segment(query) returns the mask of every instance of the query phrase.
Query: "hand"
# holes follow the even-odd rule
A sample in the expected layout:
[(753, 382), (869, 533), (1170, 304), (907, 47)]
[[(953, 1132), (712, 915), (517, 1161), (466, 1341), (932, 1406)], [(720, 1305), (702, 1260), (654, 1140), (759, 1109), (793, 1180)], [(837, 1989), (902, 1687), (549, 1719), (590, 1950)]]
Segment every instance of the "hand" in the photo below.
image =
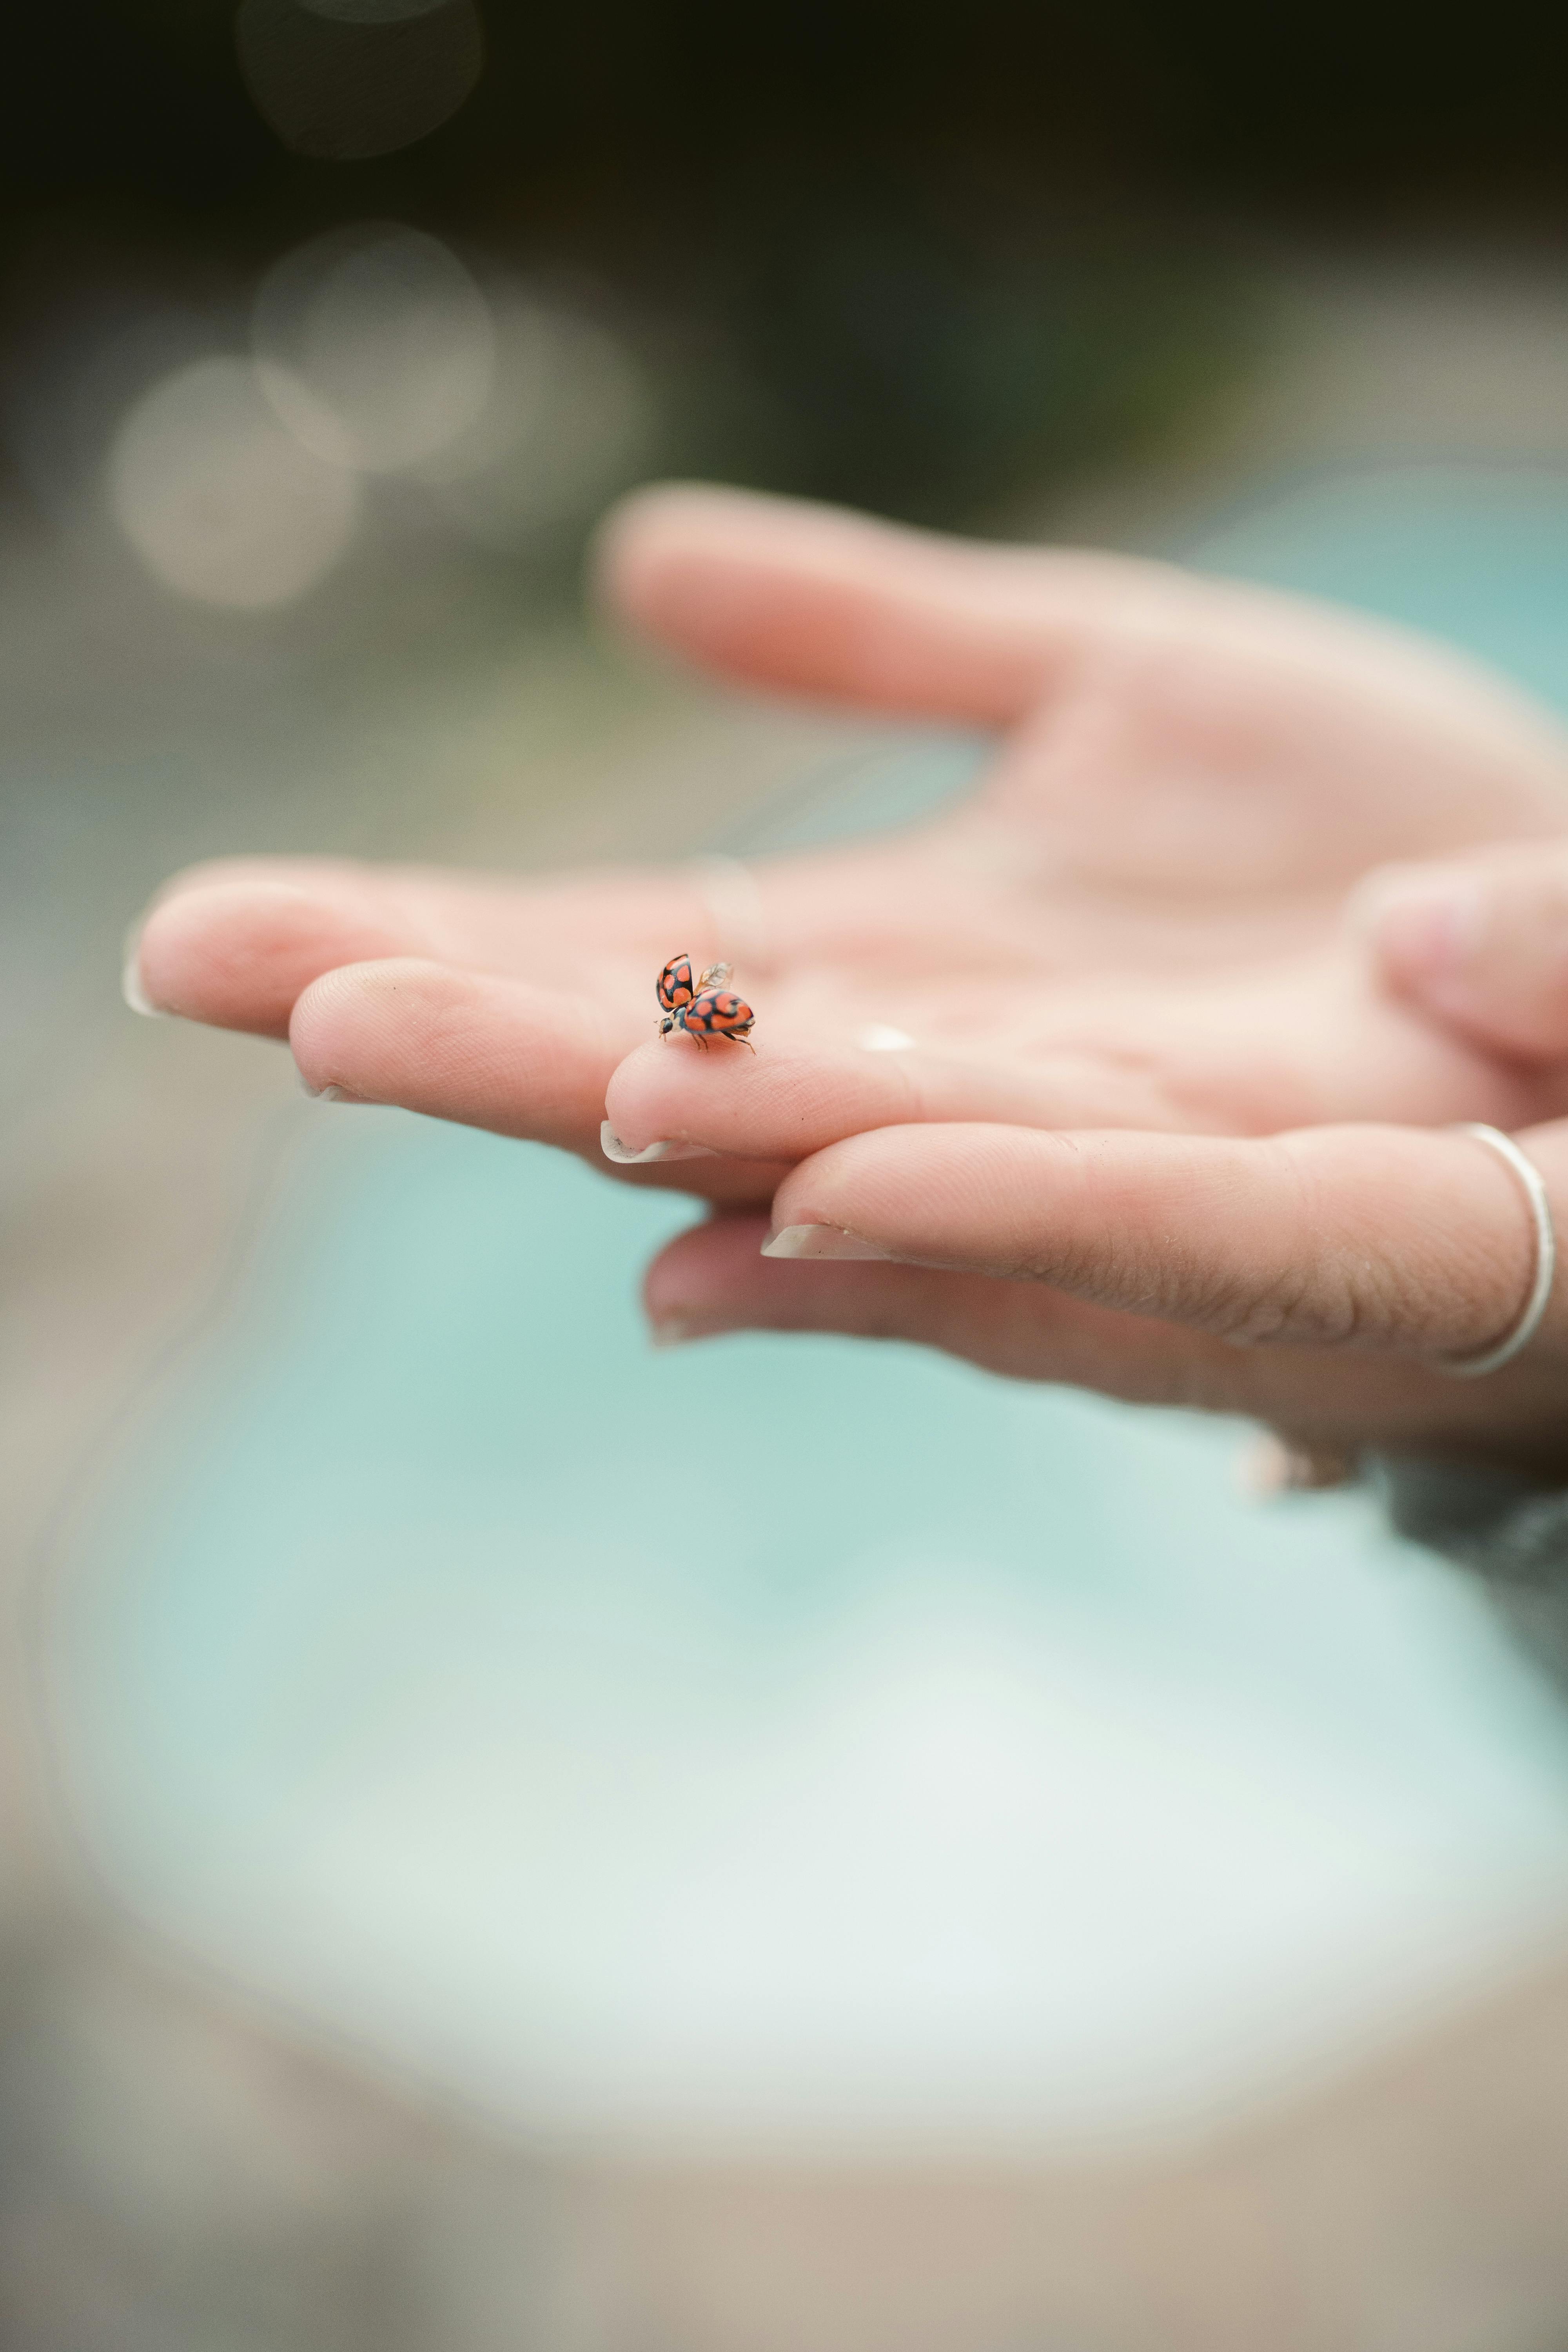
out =
[[(507, 885), (408, 871), (254, 859), (183, 876), (152, 909), (139, 944), (140, 987), (158, 1009), (290, 1039), (307, 1083), (599, 1154), (603, 1110), (632, 1149), (662, 1141), (723, 1154), (630, 1171), (728, 1201), (766, 1201), (786, 1166), (840, 1137), (892, 1122), (974, 1120), (1254, 1134), (1334, 1118), (1527, 1122), (1557, 1108), (1556, 1080), (1430, 1024), (1373, 986), (1338, 929), (1338, 904), (1358, 874), (1392, 857), (1437, 857), (1500, 834), (1540, 834), (1557, 823), (1564, 739), (1531, 707), (1458, 659), (1365, 622), (1138, 561), (949, 543), (809, 507), (689, 488), (644, 494), (610, 528), (602, 568), (610, 598), (643, 629), (727, 675), (879, 710), (995, 727), (1004, 740), (985, 788), (953, 817), (887, 840), (758, 866), (752, 944), (735, 977), (758, 1010), (759, 1056), (651, 1040), (653, 973), (677, 948), (704, 960), (735, 950), (690, 869)], [(869, 1022), (911, 1035), (910, 1050), (868, 1053), (855, 1040)]]
[[(688, 1231), (663, 1251), (647, 1276), (647, 1301), (657, 1336), (673, 1342), (744, 1328), (819, 1330), (930, 1344), (1009, 1376), (1070, 1383), (1138, 1402), (1251, 1415), (1274, 1426), (1309, 1463), (1350, 1463), (1367, 1447), (1502, 1461), (1560, 1477), (1568, 1472), (1568, 1289), (1559, 1283), (1538, 1334), (1513, 1362), (1480, 1379), (1454, 1378), (1450, 1365), (1482, 1354), (1516, 1328), (1535, 1278), (1534, 1220), (1518, 1180), (1489, 1148), (1463, 1134), (1373, 1126), (1321, 1128), (1254, 1140), (1110, 1131), (1053, 1135), (1009, 1126), (923, 1125), (857, 1135), (813, 1155), (786, 1176), (767, 1220), (731, 1214)], [(1559, 1233), (1568, 1240), (1568, 1120), (1520, 1139), (1546, 1181)]]

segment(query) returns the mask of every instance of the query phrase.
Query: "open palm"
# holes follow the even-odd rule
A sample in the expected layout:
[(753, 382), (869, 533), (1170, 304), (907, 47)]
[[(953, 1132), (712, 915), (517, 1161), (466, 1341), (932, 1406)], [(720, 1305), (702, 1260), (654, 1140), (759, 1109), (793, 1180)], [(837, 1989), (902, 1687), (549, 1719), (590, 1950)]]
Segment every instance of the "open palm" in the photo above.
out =
[[(308, 1084), (581, 1150), (600, 1164), (605, 1114), (626, 1153), (671, 1147), (620, 1172), (739, 1202), (770, 1198), (782, 1169), (842, 1137), (914, 1120), (1262, 1134), (1324, 1120), (1485, 1118), (1515, 1127), (1568, 1104), (1561, 1072), (1528, 1071), (1425, 1022), (1372, 987), (1340, 930), (1344, 894), (1369, 867), (1561, 825), (1568, 741), (1527, 702), (1452, 656), (1321, 607), (1133, 560), (951, 543), (807, 507), (721, 492), (645, 492), (618, 515), (604, 543), (606, 593), (634, 625), (728, 677), (875, 710), (996, 729), (1002, 746), (983, 789), (956, 814), (903, 835), (756, 866), (721, 889), (693, 867), (510, 884), (416, 871), (256, 859), (181, 876), (149, 915), (139, 950), (140, 987), (159, 1010), (290, 1039)], [(653, 1039), (652, 977), (673, 951), (729, 958), (757, 1015), (758, 1056)]]

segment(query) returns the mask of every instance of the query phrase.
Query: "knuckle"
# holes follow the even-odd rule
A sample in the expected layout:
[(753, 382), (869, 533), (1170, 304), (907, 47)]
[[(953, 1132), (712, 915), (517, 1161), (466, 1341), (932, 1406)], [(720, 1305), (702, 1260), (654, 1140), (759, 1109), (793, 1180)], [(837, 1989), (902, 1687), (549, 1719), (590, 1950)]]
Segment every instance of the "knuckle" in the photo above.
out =
[(1418, 1307), (1419, 1267), (1343, 1230), (1342, 1213), (1335, 1214), (1313, 1151), (1284, 1138), (1257, 1146), (1266, 1190), (1273, 1203), (1266, 1252), (1250, 1262), (1244, 1251), (1217, 1264), (1197, 1299), (1203, 1328), (1234, 1347), (1308, 1346), (1338, 1349), (1384, 1344), (1408, 1325)]
[(1403, 1287), (1384, 1265), (1358, 1254), (1333, 1250), (1316, 1252), (1307, 1263), (1280, 1268), (1268, 1282), (1238, 1299), (1218, 1334), (1236, 1346), (1305, 1345), (1340, 1349), (1379, 1343), (1401, 1326)]

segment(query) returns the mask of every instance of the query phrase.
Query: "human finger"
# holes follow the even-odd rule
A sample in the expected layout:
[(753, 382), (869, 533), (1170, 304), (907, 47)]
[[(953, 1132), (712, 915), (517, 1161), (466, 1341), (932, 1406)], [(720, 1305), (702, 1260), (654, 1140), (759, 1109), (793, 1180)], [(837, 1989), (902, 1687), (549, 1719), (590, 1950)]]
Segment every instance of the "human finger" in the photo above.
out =
[[(1436, 1364), (1493, 1345), (1515, 1322), (1531, 1286), (1534, 1221), (1518, 1181), (1496, 1156), (1462, 1133), (1370, 1127), (1311, 1129), (1257, 1140), (1115, 1131), (1066, 1136), (996, 1127), (924, 1127), (855, 1136), (793, 1170), (775, 1198), (769, 1254), (784, 1258), (880, 1258), (1045, 1284), (1096, 1306), (1169, 1321), (1239, 1347), (1286, 1346), (1402, 1354)], [(1537, 1130), (1550, 1181), (1568, 1173), (1568, 1127)]]
[(848, 1134), (918, 1122), (993, 1121), (1045, 1127), (1089, 1123), (1142, 1126), (1190, 1123), (1152, 1069), (1082, 1050), (1024, 1058), (950, 1055), (897, 1042), (902, 1033), (872, 1028), (868, 1045), (770, 1034), (765, 1053), (751, 1055), (726, 1040), (703, 1048), (689, 1038), (646, 1038), (616, 1069), (606, 1088), (605, 1117), (616, 1137), (634, 1150), (659, 1141), (698, 1143), (727, 1154), (787, 1162), (803, 1160)]
[(1520, 1444), (1518, 1403), (1489, 1384), (1445, 1381), (1414, 1363), (1304, 1349), (1240, 1349), (1215, 1336), (1143, 1315), (1106, 1308), (1032, 1279), (1005, 1278), (887, 1262), (771, 1259), (758, 1254), (768, 1225), (760, 1216), (725, 1213), (680, 1233), (657, 1255), (645, 1276), (644, 1301), (655, 1344), (668, 1347), (748, 1329), (900, 1341), (944, 1351), (1002, 1377), (1083, 1388), (1134, 1403), (1247, 1415), (1287, 1430), (1294, 1451), (1346, 1463), (1370, 1444), (1483, 1444), (1504, 1450)]
[[(1176, 1214), (1155, 1254), (1173, 1262), (1148, 1274), (1150, 1244), (1086, 1237), (1063, 1192), (1048, 1198), (1028, 1168), (1034, 1218), (1051, 1217), (1050, 1264), (1037, 1234), (1026, 1270), (978, 1273), (889, 1259), (880, 1251), (910, 1243), (870, 1193), (858, 1204), (865, 1227), (880, 1218), (884, 1242), (852, 1234), (848, 1256), (825, 1254), (838, 1228), (813, 1227), (820, 1255), (780, 1259), (759, 1255), (761, 1220), (721, 1217), (679, 1234), (649, 1266), (644, 1297), (658, 1338), (673, 1342), (752, 1328), (900, 1339), (941, 1349), (1007, 1376), (1085, 1386), (1128, 1401), (1251, 1415), (1283, 1432), (1294, 1454), (1342, 1468), (1367, 1447), (1472, 1451), (1534, 1465), (1561, 1462), (1563, 1317), (1555, 1306), (1537, 1343), (1498, 1376), (1476, 1381), (1442, 1376), (1452, 1355), (1468, 1356), (1489, 1313), (1514, 1318), (1532, 1267), (1530, 1221), (1494, 1190), (1489, 1202), (1442, 1149), (1448, 1166), (1436, 1220), (1418, 1213), (1431, 1202), (1417, 1190), (1410, 1260), (1389, 1275), (1332, 1202), (1309, 1221), (1310, 1244), (1285, 1277), (1254, 1253), (1240, 1269), (1224, 1258), (1200, 1216), (1196, 1239)], [(998, 1218), (1015, 1167), (987, 1190), (984, 1161), (973, 1156), (956, 1172), (977, 1191), (980, 1222)], [(1132, 1203), (1137, 1187), (1099, 1183), (1110, 1172), (1091, 1147), (1108, 1139), (1077, 1138), (1090, 1188), (1105, 1191), (1110, 1215)], [(1526, 1139), (1561, 1191), (1568, 1170), (1562, 1128)], [(1470, 1154), (1505, 1187), (1509, 1174), (1469, 1138), (1414, 1138)], [(1496, 1264), (1467, 1279), (1459, 1254), (1478, 1238)], [(1227, 1202), (1226, 1229), (1245, 1239), (1252, 1227)], [(1016, 1269), (1015, 1236), (987, 1263)], [(1410, 1171), (1379, 1159), (1377, 1181), (1404, 1180)], [(1372, 1170), (1342, 1166), (1330, 1195)], [(789, 1179), (784, 1203), (806, 1183), (810, 1166)], [(1158, 1309), (1174, 1303), (1188, 1319), (1170, 1320)], [(1503, 1305), (1510, 1268), (1521, 1289)], [(1408, 1223), (1403, 1197), (1389, 1224)], [(1303, 1202), (1317, 1189), (1303, 1170)], [(1375, 1152), (1383, 1132), (1365, 1131)]]
[[(302, 1079), (310, 1092), (334, 1100), (387, 1105), (572, 1150), (610, 1173), (601, 1141), (605, 1080), (628, 1042), (626, 1016), (582, 994), (409, 959), (396, 959), (336, 968), (310, 984), (294, 1006), (289, 1036)], [(614, 1172), (721, 1198), (766, 1198), (784, 1171), (767, 1161), (734, 1162), (707, 1152), (693, 1166), (619, 1162)]]
[(597, 567), (602, 593), (637, 627), (701, 665), (752, 682), (900, 714), (1001, 728), (1053, 701), (1053, 689), (1089, 686), (1078, 731), (1058, 764), (1104, 776), (1107, 727), (1163, 740), (1178, 813), (1184, 808), (1184, 739), (1193, 734), (1198, 768), (1239, 747), (1256, 777), (1258, 742), (1300, 741), (1315, 779), (1323, 766), (1313, 735), (1343, 736), (1333, 763), (1361, 772), (1417, 759), (1426, 774), (1426, 797), (1458, 837), (1494, 831), (1500, 804), (1526, 829), (1562, 782), (1564, 740), (1539, 709), (1496, 676), (1413, 634), (1305, 598), (1203, 578), (1169, 563), (1095, 551), (982, 543), (912, 530), (823, 505), (689, 483), (637, 491), (610, 515), (600, 537)]
[(1167, 1324), (1138, 1323), (1036, 1284), (886, 1262), (781, 1262), (760, 1254), (772, 1227), (764, 1215), (727, 1213), (681, 1233), (658, 1252), (644, 1277), (644, 1304), (656, 1345), (673, 1345), (748, 1328), (908, 1341), (950, 1352), (1009, 1377), (1071, 1382), (1143, 1402), (1196, 1401), (1194, 1354), (1226, 1355), (1228, 1351)]
[(1513, 1055), (1548, 1064), (1568, 1059), (1568, 839), (1503, 845), (1462, 860), (1387, 868), (1367, 878), (1352, 902), (1350, 918), (1368, 943), (1384, 982), (1403, 997), (1467, 1034)]
[(214, 1025), (283, 1037), (300, 993), (323, 973), (342, 966), (403, 956), (546, 980), (580, 972), (582, 987), (621, 991), (628, 1003), (651, 1002), (650, 976), (677, 940), (700, 954), (714, 940), (714, 915), (700, 875), (683, 869), (568, 874), (529, 885), (415, 867), (376, 866), (332, 860), (236, 859), (189, 869), (164, 887), (134, 929), (127, 951), (126, 992), (138, 1010), (170, 1013)]
[(1061, 984), (1037, 996), (1012, 1027), (1007, 987), (901, 990), (892, 1002), (919, 1034), (863, 1018), (876, 997), (795, 989), (775, 1006), (770, 991), (758, 997), (764, 1028), (755, 1056), (730, 1044), (701, 1049), (686, 1039), (646, 1039), (613, 1074), (605, 1105), (613, 1130), (634, 1148), (662, 1139), (698, 1142), (734, 1154), (800, 1160), (841, 1137), (875, 1128), (963, 1121), (1073, 1129), (1103, 1127), (1255, 1135), (1292, 1126), (1376, 1118), (1427, 1125), (1468, 1116), (1514, 1128), (1555, 1111), (1559, 1090), (1498, 1062), (1379, 992), (1346, 955), (1321, 966), (1255, 967), (1245, 979)]
[(644, 1297), (656, 1345), (676, 1345), (748, 1329), (900, 1341), (944, 1351), (1004, 1377), (1084, 1388), (1131, 1402), (1250, 1416), (1280, 1430), (1293, 1460), (1290, 1485), (1337, 1483), (1367, 1447), (1485, 1452), (1534, 1465), (1561, 1462), (1561, 1416), (1554, 1393), (1544, 1415), (1521, 1406), (1519, 1386), (1509, 1377), (1474, 1382), (1444, 1379), (1413, 1360), (1308, 1348), (1239, 1349), (1207, 1332), (1134, 1313), (1102, 1307), (1029, 1278), (1001, 1278), (888, 1262), (771, 1259), (758, 1254), (767, 1225), (759, 1216), (722, 1214), (682, 1232), (658, 1254), (645, 1277)]

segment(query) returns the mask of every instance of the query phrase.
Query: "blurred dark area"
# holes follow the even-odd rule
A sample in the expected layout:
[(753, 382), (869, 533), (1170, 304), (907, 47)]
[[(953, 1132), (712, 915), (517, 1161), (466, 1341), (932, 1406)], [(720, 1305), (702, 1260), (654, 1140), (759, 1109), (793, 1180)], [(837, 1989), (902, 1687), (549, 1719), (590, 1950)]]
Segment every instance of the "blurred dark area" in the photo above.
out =
[(1493, 228), (1504, 220), (1554, 237), (1568, 209), (1568, 164), (1557, 107), (1568, 35), (1532, 13), (1489, 18), (1486, 39), (1414, 29), (1399, 7), (891, 5), (879, 0), (754, 10), (641, 0), (566, 8), (491, 0), (480, 27), (469, 0), (246, 0), (238, 14), (204, 0), (70, 0), (13, 16), (0, 135), (0, 207), (13, 332), (68, 282), (131, 273), (208, 288), (250, 276), (279, 247), (352, 216), (385, 215), (602, 287), (674, 386), (667, 464), (934, 520), (984, 517), (1012, 492), (1168, 431), (1246, 350), (1252, 323), (1237, 263), (1279, 232)]

